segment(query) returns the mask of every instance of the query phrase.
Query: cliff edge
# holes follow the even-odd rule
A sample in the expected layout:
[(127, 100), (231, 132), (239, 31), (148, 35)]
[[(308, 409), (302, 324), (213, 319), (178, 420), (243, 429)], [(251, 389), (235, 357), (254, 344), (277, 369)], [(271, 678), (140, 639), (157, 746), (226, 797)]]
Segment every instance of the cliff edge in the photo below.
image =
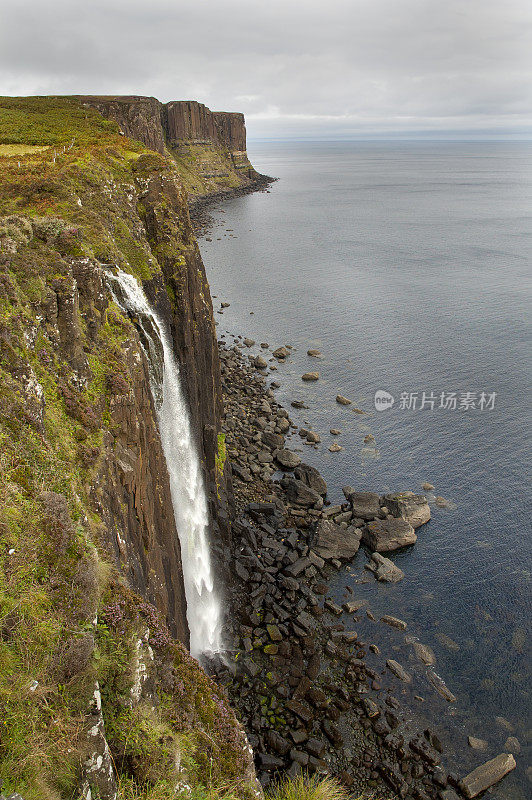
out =
[(106, 118), (117, 122), (122, 133), (141, 142), (147, 147), (172, 158), (178, 165), (182, 183), (190, 201), (230, 192), (249, 191), (269, 183), (272, 179), (257, 172), (248, 159), (244, 115), (236, 112), (213, 112), (203, 104), (196, 101), (172, 101), (164, 104), (152, 97), (130, 96), (78, 96), (78, 100), (83, 106), (95, 108)]
[(228, 534), (219, 363), (209, 288), (191, 225), (179, 167), (162, 138), (161, 105), (147, 97), (119, 105), (121, 122), (104, 117), (95, 106), (74, 98), (1, 98), (0, 103), (0, 631), (0, 776), (6, 793), (18, 791), (28, 800), (76, 797), (106, 799), (148, 797), (151, 789), (172, 798), (182, 786), (234, 786), (240, 799), (257, 796), (251, 751), (223, 692), (187, 653), (188, 632), (180, 546), (144, 348), (134, 316), (123, 313), (112, 299), (105, 273), (118, 267), (137, 278), (165, 325), (179, 364), (208, 493), (213, 537), (221, 548)]

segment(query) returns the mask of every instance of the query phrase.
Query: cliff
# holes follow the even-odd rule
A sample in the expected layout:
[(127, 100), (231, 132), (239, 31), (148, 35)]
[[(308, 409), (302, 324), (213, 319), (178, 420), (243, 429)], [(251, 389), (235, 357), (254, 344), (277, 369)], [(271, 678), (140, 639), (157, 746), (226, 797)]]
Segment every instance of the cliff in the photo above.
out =
[(5, 98), (0, 100), (0, 459), (0, 574), (0, 705), (4, 721), (0, 737), (0, 775), (7, 790), (23, 792), (25, 800), (78, 796), (107, 798), (139, 796), (140, 787), (165, 785), (170, 797), (182, 783), (236, 786), (241, 798), (255, 796), (252, 758), (241, 729), (222, 692), (186, 652), (188, 637), (181, 557), (165, 462), (148, 377), (148, 366), (136, 324), (113, 303), (104, 272), (115, 265), (137, 277), (168, 327), (179, 364), (208, 489), (213, 533), (221, 544), (227, 535), (219, 363), (210, 295), (201, 258), (193, 236), (179, 166), (169, 155), (148, 150), (139, 140), (167, 153), (162, 143), (160, 105), (150, 98), (106, 99), (107, 120), (92, 106), (73, 98)]
[(173, 101), (163, 104), (154, 98), (134, 96), (111, 97), (93, 96), (82, 96), (77, 99), (86, 107), (96, 108), (103, 116), (118, 123), (122, 133), (141, 142), (147, 147), (172, 158), (178, 165), (182, 183), (187, 192), (189, 201), (216, 195), (222, 192), (250, 190), (272, 180), (255, 172), (247, 156), (245, 119), (243, 114), (230, 112), (213, 112), (203, 104), (196, 101)]

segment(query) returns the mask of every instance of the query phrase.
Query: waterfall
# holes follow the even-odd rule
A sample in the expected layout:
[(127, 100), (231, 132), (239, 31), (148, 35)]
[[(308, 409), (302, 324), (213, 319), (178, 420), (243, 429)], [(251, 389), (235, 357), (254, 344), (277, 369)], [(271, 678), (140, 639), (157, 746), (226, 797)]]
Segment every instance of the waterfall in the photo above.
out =
[(116, 273), (107, 273), (112, 293), (116, 303), (133, 318), (149, 365), (151, 389), (156, 409), (160, 435), (169, 475), (172, 504), (180, 543), (187, 608), (187, 619), (190, 632), (190, 652), (196, 657), (205, 652), (215, 652), (221, 649), (221, 621), (220, 604), (215, 592), (208, 540), (208, 509), (200, 461), (194, 442), (188, 410), (180, 382), (179, 367), (163, 324), (149, 303), (141, 287), (134, 277), (118, 269)]

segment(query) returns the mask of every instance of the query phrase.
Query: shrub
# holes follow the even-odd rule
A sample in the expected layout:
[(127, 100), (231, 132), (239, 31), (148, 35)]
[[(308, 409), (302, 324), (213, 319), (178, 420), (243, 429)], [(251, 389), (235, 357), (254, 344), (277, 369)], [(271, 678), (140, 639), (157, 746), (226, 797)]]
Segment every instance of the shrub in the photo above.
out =
[(268, 800), (347, 800), (348, 796), (347, 792), (335, 779), (329, 778), (321, 779), (315, 776), (299, 776), (291, 780), (282, 783), (278, 785), (271, 791), (267, 795)]

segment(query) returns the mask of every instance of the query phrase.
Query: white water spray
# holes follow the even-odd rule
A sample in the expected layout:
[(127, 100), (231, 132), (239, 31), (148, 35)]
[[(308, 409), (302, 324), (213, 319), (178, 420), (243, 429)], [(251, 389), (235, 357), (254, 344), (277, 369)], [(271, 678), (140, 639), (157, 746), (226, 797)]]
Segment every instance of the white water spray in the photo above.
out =
[(187, 617), (190, 633), (190, 652), (196, 657), (205, 652), (218, 652), (221, 648), (220, 634), (221, 622), (220, 604), (214, 590), (214, 583), (208, 543), (208, 510), (200, 461), (194, 443), (187, 405), (181, 388), (179, 368), (163, 325), (149, 303), (141, 287), (133, 276), (119, 270), (108, 275), (116, 302), (134, 316), (150, 368), (150, 382), (156, 408), (162, 445), (169, 474), (171, 495), (176, 525), (179, 536), (187, 607)]

